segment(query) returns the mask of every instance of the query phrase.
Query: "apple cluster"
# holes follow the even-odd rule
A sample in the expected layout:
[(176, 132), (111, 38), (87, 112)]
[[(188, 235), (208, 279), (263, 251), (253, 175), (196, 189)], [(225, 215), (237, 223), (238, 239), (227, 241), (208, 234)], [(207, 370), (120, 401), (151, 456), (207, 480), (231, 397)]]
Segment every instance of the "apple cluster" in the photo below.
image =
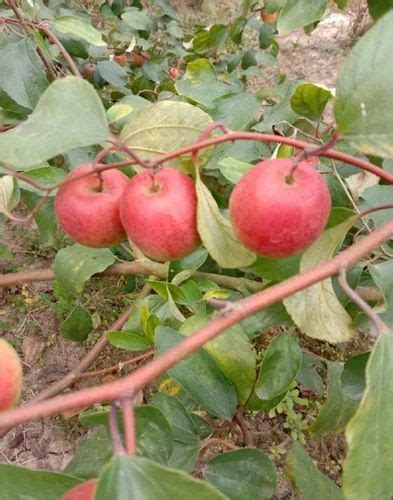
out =
[[(164, 168), (156, 173), (146, 171), (137, 174), (130, 179), (119, 170), (113, 169), (94, 173), (92, 164), (85, 164), (73, 170), (65, 179), (57, 194), (55, 203), (57, 216), (61, 227), (74, 241), (90, 247), (109, 247), (118, 244), (127, 237), (149, 258), (163, 262), (180, 259), (195, 250), (200, 243), (197, 227), (197, 200), (194, 182), (187, 174), (172, 168)], [(321, 175), (315, 168), (315, 161), (302, 160), (295, 166), (291, 158), (264, 160), (249, 170), (235, 187), (230, 197), (229, 204), (231, 222), (238, 239), (244, 246), (257, 254), (269, 257), (285, 257), (302, 251), (312, 244), (324, 229), (330, 213), (331, 203), (329, 191)]]

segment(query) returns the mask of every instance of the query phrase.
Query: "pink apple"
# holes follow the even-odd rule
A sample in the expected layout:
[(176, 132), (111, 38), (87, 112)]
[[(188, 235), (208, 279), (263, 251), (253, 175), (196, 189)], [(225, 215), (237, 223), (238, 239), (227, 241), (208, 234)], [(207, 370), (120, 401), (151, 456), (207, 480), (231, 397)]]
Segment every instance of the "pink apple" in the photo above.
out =
[(232, 225), (239, 240), (244, 246), (258, 254), (268, 257), (285, 257), (303, 251), (314, 242), (324, 229), (330, 213), (331, 203), (329, 191), (322, 177), (314, 167), (314, 161), (300, 161), (291, 179), (292, 160), (288, 158), (263, 161), (248, 171), (235, 187), (231, 195), (229, 205)]
[(120, 202), (120, 214), (122, 223), (131, 241), (137, 245), (146, 256), (161, 262), (179, 259), (191, 252), (198, 246), (200, 241), (196, 225), (196, 199), (195, 184), (186, 174), (171, 168), (164, 168), (153, 177), (150, 172), (146, 171), (136, 175), (130, 181)]
[[(115, 169), (111, 169), (101, 173), (103, 182), (101, 186), (98, 175), (94, 173), (63, 185), (59, 188), (55, 201), (56, 214), (59, 222), (64, 231), (75, 241), (88, 247), (109, 247), (120, 243), (126, 236), (120, 220), (119, 209), (119, 202), (129, 181), (123, 173)], [(91, 164), (85, 164), (74, 169), (64, 180), (68, 181), (86, 172), (93, 172)]]
[(4, 339), (0, 339), (0, 411), (8, 410), (14, 407), (18, 403), (21, 393), (23, 373), (20, 359), (14, 348)]

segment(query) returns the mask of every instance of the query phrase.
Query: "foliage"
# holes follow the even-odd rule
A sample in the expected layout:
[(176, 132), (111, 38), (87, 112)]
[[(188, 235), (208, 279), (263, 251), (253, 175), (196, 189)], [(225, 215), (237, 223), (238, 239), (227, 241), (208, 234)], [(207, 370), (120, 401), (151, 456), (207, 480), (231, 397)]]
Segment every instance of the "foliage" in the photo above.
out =
[[(168, 0), (93, 2), (22, 1), (18, 3), (0, 4), (0, 235), (9, 224), (36, 222), (40, 246), (56, 253), (45, 279), (54, 279), (52, 307), (60, 319), (59, 335), (71, 341), (90, 341), (97, 322), (87, 292), (96, 282), (104, 289), (102, 274), (138, 275), (137, 279), (112, 285), (128, 304), (139, 296), (127, 318), (111, 327), (103, 339), (114, 349), (155, 355), (149, 381), (157, 380), (143, 395), (148, 403), (133, 407), (134, 391), (112, 392), (113, 407), (90, 407), (79, 394), (79, 423), (96, 429), (80, 441), (77, 452), (63, 472), (36, 471), (7, 464), (0, 465), (1, 498), (57, 498), (86, 479), (99, 478), (94, 499), (153, 498), (273, 498), (281, 465), (250, 445), (245, 422), (259, 412), (267, 418), (280, 420), (288, 441), (286, 475), (306, 498), (388, 498), (393, 490), (391, 397), (393, 268), (389, 241), (376, 243), (369, 255), (354, 253), (346, 262), (348, 283), (353, 289), (377, 292), (378, 298), (369, 300), (374, 309), (348, 300), (336, 279), (339, 269), (321, 272), (323, 265), (346, 248), (358, 249), (369, 233), (392, 221), (393, 62), (390, 56), (393, 33), (393, 2), (367, 1), (375, 24), (351, 50), (339, 74), (335, 91), (315, 82), (291, 81), (277, 70), (269, 85), (250, 93), (250, 82), (266, 68), (276, 68), (280, 35), (302, 28), (310, 34), (329, 9), (327, 0), (266, 0), (263, 6), (255, 0), (244, 0), (233, 20), (210, 18), (205, 24), (184, 21)], [(149, 167), (153, 174), (165, 164), (189, 174), (195, 181), (197, 226), (202, 245), (180, 261), (159, 264), (147, 259), (131, 241), (112, 248), (89, 248), (62, 238), (55, 218), (54, 197), (67, 172), (82, 164), (91, 162), (98, 171), (113, 163), (131, 177)], [(332, 210), (326, 230), (304, 253), (279, 260), (255, 255), (237, 241), (228, 213), (229, 197), (235, 185), (260, 159), (293, 156), (296, 147), (309, 151), (312, 147), (335, 144), (336, 152), (325, 146), (314, 154), (316, 169), (323, 173), (332, 198)], [(317, 468), (305, 449), (312, 436), (344, 430), (349, 448), (344, 468), (342, 490)], [(362, 350), (344, 349), (344, 362), (332, 345), (350, 341), (362, 330), (376, 333), (382, 319), (386, 324), (378, 340)], [(276, 294), (261, 310), (257, 299), (278, 285), (291, 286), (301, 273), (316, 273), (310, 286)], [(217, 436), (223, 421), (242, 430), (244, 449)], [(205, 461), (204, 450), (212, 445), (233, 448)], [(14, 256), (2, 241), (0, 255), (12, 268)], [(391, 206), (359, 218), (354, 211), (371, 209), (381, 203)], [(277, 23), (262, 22), (264, 13), (278, 12)], [(326, 124), (329, 103), (333, 104), (335, 125)], [(196, 345), (189, 351), (180, 352), (186, 342)], [(200, 350), (196, 339), (206, 334)], [(345, 8), (347, 1), (336, 1), (338, 8)], [(215, 335), (207, 334), (217, 324)], [(307, 137), (308, 144), (295, 141)]]

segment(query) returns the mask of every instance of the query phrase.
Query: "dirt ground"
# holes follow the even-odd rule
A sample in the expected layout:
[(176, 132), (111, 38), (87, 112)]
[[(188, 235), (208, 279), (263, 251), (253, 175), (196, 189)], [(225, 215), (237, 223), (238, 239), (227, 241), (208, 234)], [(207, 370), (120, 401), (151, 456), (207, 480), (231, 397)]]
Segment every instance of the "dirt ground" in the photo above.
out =
[[(23, 402), (30, 400), (51, 383), (67, 373), (86, 351), (88, 345), (75, 343), (59, 338), (59, 322), (54, 313), (51, 283), (35, 283), (0, 290), (0, 336), (12, 340), (17, 349), (23, 355), (25, 376)], [(278, 59), (282, 71), (286, 72), (289, 78), (300, 78), (334, 88), (337, 72), (356, 36), (356, 32), (362, 30), (368, 21), (358, 16), (357, 1), (351, 8), (343, 13), (333, 7), (310, 37), (299, 31), (279, 38), (280, 48)], [(41, 423), (33, 423), (14, 429), (0, 440), (0, 462), (16, 464), (39, 469), (62, 470), (73, 456), (79, 439), (87, 432), (78, 425), (76, 418), (56, 417)], [(14, 255), (12, 263), (0, 260), (0, 272), (45, 268), (52, 263), (55, 252), (51, 250), (39, 250), (35, 232), (30, 228), (16, 228), (9, 225), (5, 235), (5, 240)], [(273, 457), (277, 463), (283, 463), (286, 449), (291, 440), (283, 427), (283, 417), (279, 415), (271, 419), (262, 412), (255, 417), (245, 419), (255, 445)], [(344, 449), (344, 440), (338, 436), (329, 436), (312, 440), (307, 449), (317, 461), (321, 470), (338, 480)], [(89, 346), (123, 308), (127, 300), (120, 290), (117, 279), (112, 279), (106, 288), (113, 287), (114, 293), (108, 297), (100, 286), (89, 288), (89, 293), (100, 306), (96, 311), (97, 334), (92, 336)], [(117, 354), (115, 359), (111, 350), (107, 350), (95, 367), (112, 365), (125, 356)], [(294, 498), (289, 484), (281, 477), (276, 499)], [(178, 1), (174, 2), (181, 14), (194, 15), (195, 2)], [(222, 437), (236, 441), (240, 440), (235, 428), (222, 430)], [(225, 9), (231, 15), (235, 14), (234, 1), (220, 2), (220, 8)], [(264, 77), (253, 82), (253, 88), (260, 88), (264, 81)], [(218, 451), (211, 448), (205, 454), (205, 459)], [(79, 388), (93, 381), (76, 384)]]

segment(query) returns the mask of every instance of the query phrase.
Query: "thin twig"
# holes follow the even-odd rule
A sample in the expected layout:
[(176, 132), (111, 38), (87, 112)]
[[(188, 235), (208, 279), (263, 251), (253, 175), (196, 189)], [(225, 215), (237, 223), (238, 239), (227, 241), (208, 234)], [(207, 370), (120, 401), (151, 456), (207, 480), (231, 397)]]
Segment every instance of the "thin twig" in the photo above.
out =
[(338, 279), (340, 286), (347, 296), (365, 313), (375, 326), (376, 331), (378, 335), (385, 331), (389, 331), (389, 328), (378, 315), (373, 308), (350, 287), (346, 279), (346, 269), (344, 266), (339, 273)]
[(255, 447), (252, 438), (246, 425), (246, 423), (243, 416), (244, 408), (239, 408), (236, 413), (234, 419), (234, 420), (238, 425), (242, 433), (243, 439), (243, 443), (244, 443), (246, 447), (250, 448)]
[(80, 380), (85, 378), (96, 377), (117, 371), (119, 373), (122, 371), (123, 367), (151, 357), (154, 353), (154, 349), (152, 349), (146, 352), (128, 360), (120, 362), (112, 366), (98, 370), (94, 371), (90, 371), (81, 373), (76, 377), (76, 380)]

